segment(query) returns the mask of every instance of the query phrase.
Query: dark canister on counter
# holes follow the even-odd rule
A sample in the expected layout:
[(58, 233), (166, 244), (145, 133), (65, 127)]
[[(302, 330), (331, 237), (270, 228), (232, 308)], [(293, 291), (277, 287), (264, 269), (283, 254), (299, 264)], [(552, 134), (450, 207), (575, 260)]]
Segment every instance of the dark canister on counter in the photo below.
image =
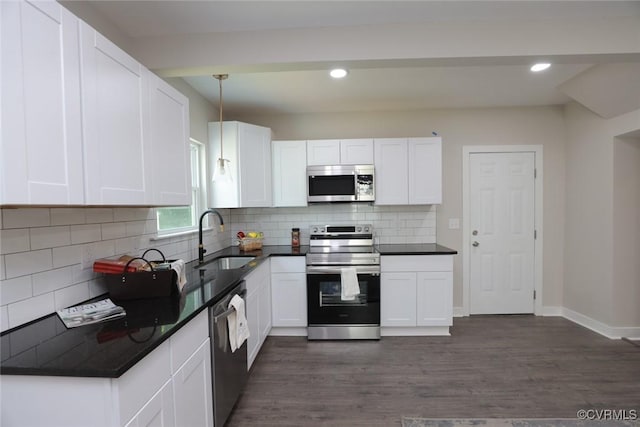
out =
[(300, 229), (298, 228), (292, 228), (291, 235), (291, 246), (294, 247), (299, 247), (300, 245)]

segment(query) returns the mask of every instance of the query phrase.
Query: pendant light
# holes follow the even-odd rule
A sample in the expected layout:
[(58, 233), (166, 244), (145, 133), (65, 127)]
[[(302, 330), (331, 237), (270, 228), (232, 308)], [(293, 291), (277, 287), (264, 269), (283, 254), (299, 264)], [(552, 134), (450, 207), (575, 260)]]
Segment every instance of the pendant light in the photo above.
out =
[(223, 108), (222, 85), (222, 81), (228, 79), (228, 74), (217, 74), (212, 76), (219, 81), (219, 117), (220, 139), (220, 157), (216, 160), (213, 178), (213, 181), (222, 183), (223, 182), (230, 182), (233, 180), (228, 166), (229, 160), (224, 158), (223, 145)]

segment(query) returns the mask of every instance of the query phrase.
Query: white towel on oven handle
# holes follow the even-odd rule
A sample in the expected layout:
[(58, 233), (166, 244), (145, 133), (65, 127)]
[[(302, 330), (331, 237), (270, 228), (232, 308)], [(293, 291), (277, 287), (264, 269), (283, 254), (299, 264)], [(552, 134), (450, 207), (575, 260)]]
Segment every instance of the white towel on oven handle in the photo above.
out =
[(357, 276), (356, 269), (353, 267), (345, 267), (341, 269), (341, 300), (345, 301), (349, 301), (354, 300), (360, 293), (360, 288)]
[(232, 352), (234, 352), (241, 347), (244, 342), (250, 335), (247, 320), (245, 314), (245, 304), (243, 299), (238, 295), (234, 295), (234, 296), (229, 303), (228, 308), (233, 308), (234, 310), (227, 318), (229, 333), (229, 341)]

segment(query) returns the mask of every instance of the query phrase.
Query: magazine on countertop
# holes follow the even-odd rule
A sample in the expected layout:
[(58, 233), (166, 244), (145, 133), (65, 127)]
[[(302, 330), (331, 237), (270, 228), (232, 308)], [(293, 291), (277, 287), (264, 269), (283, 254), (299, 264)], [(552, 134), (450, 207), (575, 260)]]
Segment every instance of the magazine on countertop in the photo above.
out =
[(57, 311), (57, 313), (67, 328), (71, 328), (100, 322), (117, 318), (124, 317), (126, 313), (123, 307), (115, 305), (109, 298), (94, 302), (70, 307)]

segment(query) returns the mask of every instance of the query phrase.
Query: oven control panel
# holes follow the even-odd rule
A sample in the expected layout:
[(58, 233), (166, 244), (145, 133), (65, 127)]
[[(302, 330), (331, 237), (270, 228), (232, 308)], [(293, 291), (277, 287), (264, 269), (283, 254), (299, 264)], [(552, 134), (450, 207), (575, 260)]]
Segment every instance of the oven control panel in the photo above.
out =
[(358, 225), (337, 226), (333, 225), (314, 225), (310, 227), (310, 235), (324, 235), (345, 236), (361, 234), (373, 234), (373, 228), (371, 224), (360, 224)]

